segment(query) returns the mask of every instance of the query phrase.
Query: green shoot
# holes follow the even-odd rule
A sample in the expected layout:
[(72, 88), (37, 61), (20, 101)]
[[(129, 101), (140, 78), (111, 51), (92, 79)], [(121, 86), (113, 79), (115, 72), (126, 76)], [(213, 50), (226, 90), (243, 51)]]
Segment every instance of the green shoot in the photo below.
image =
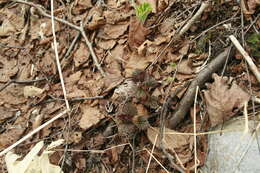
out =
[(247, 40), (249, 47), (250, 47), (252, 56), (257, 57), (255, 58), (259, 58), (260, 56), (260, 35), (259, 33), (255, 33), (251, 35), (250, 35), (248, 39)]
[(147, 17), (152, 10), (151, 5), (147, 2), (145, 2), (135, 7), (135, 10), (137, 18), (143, 23), (144, 23)]
[(170, 66), (174, 68), (176, 68), (177, 64), (175, 63), (170, 63)]

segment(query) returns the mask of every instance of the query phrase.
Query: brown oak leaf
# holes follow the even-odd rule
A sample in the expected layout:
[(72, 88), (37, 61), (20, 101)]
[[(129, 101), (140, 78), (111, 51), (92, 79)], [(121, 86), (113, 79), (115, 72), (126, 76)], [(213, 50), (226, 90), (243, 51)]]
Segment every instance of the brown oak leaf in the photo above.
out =
[(145, 27), (143, 25), (141, 21), (135, 18), (133, 18), (130, 20), (130, 24), (128, 38), (128, 43), (131, 49), (137, 49), (145, 40), (146, 36), (149, 32), (149, 30)]
[(250, 97), (250, 95), (239, 87), (236, 83), (233, 82), (231, 86), (229, 86), (227, 77), (221, 77), (216, 74), (211, 75), (213, 76), (214, 81), (213, 83), (208, 85), (208, 90), (204, 91), (204, 93), (206, 104), (207, 110), (211, 124), (212, 127), (223, 122), (225, 120), (227, 120), (231, 118), (233, 109), (243, 107), (244, 103), (248, 101)]

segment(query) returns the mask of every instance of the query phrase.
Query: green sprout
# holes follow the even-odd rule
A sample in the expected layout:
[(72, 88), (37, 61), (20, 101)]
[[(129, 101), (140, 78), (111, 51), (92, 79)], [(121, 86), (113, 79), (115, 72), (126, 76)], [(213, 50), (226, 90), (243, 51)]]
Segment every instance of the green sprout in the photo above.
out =
[(170, 65), (172, 68), (176, 68), (177, 64), (175, 63), (170, 63)]
[(255, 58), (259, 58), (260, 56), (260, 35), (259, 33), (255, 33), (251, 35), (250, 35), (248, 39), (247, 40), (249, 47), (250, 47), (252, 56), (257, 57)]
[(149, 13), (153, 11), (152, 10), (151, 5), (147, 2), (145, 2), (135, 7), (135, 10), (137, 18), (143, 23), (144, 23)]

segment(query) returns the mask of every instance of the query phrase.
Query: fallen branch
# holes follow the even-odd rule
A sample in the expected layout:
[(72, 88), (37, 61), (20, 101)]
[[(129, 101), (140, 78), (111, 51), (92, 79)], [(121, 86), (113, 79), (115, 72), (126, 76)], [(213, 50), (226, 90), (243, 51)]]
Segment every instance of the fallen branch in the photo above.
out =
[(196, 91), (196, 87), (198, 86), (201, 87), (207, 80), (211, 78), (212, 74), (218, 70), (224, 63), (229, 51), (229, 48), (226, 48), (224, 52), (221, 53), (209, 63), (207, 67), (199, 73), (197, 77), (193, 80), (186, 92), (184, 96), (180, 102), (177, 109), (175, 113), (168, 118), (170, 118), (167, 123), (167, 127), (173, 129), (185, 118), (185, 116), (189, 110), (193, 103)]
[(239, 42), (234, 36), (235, 35), (230, 35), (229, 37), (232, 42), (237, 49), (242, 55), (248, 64), (249, 66), (249, 68), (255, 76), (258, 82), (260, 83), (260, 74), (257, 67), (256, 66), (252, 60), (252, 59), (244, 49)]

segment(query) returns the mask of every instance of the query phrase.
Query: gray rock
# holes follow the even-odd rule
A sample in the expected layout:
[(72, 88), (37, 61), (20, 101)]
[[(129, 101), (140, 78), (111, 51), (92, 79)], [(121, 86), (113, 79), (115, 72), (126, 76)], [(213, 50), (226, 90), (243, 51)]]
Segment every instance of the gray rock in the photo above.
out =
[[(253, 132), (254, 126), (254, 121), (249, 121), (249, 132), (247, 133), (244, 132), (245, 125), (245, 121), (240, 119), (241, 120), (232, 120), (225, 124), (224, 130), (230, 132), (225, 132), (221, 134), (217, 134), (209, 135), (208, 140), (209, 138), (209, 150), (205, 165), (200, 169), (200, 173), (260, 173), (260, 152), (258, 142), (260, 142), (260, 132), (258, 129), (257, 134)], [(220, 130), (222, 127), (218, 127), (213, 130)], [(258, 140), (255, 139), (257, 135)]]

